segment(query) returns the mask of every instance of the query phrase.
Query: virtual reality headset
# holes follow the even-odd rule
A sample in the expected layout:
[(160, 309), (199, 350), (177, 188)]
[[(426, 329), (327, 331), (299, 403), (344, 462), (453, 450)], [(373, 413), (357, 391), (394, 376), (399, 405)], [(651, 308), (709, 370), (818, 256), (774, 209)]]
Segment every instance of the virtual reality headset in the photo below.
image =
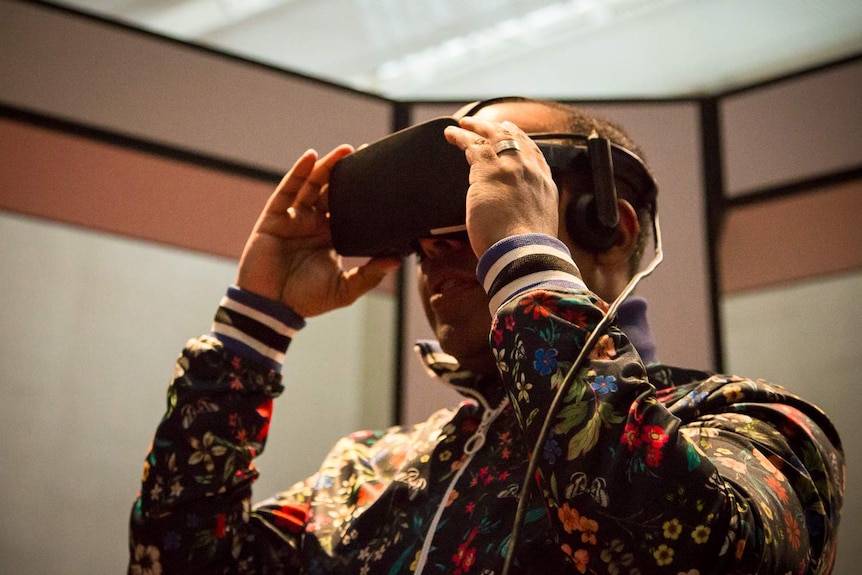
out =
[[(396, 132), (351, 154), (337, 163), (331, 172), (328, 195), (331, 233), (335, 250), (343, 256), (404, 256), (416, 250), (419, 239), (462, 233), (466, 230), (466, 201), (470, 167), (462, 150), (447, 142), (444, 136), (444, 127), (459, 125), (454, 117), (441, 117)], [(572, 134), (531, 134), (552, 170), (583, 170), (591, 176), (596, 202), (584, 203), (587, 214), (578, 226), (614, 229), (616, 215), (616, 189), (637, 208), (655, 205), (657, 188), (654, 180), (641, 159), (631, 151), (602, 139)]]

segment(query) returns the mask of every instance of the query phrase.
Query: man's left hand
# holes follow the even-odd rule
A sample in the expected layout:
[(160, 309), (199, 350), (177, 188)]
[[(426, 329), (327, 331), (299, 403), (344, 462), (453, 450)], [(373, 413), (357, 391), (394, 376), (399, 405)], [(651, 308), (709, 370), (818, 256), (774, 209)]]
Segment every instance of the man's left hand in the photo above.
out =
[[(513, 235), (527, 233), (542, 233), (556, 237), (558, 229), (558, 192), (542, 152), (526, 134), (511, 122), (496, 122), (466, 116), (460, 122), (460, 127), (448, 127), (445, 132), (446, 140), (464, 150), (471, 168), (466, 208), (466, 222), (472, 250), (478, 258), (497, 241)], [(519, 149), (502, 149), (497, 146), (506, 141)]]

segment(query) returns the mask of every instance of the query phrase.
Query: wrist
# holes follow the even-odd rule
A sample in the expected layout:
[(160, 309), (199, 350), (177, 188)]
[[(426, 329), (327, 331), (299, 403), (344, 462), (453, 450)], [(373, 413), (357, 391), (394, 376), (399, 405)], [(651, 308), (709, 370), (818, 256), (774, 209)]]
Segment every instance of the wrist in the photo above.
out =
[(586, 290), (585, 285), (566, 245), (558, 239), (549, 235), (532, 233), (507, 237), (495, 243), (480, 257), (477, 269), (477, 277), (488, 295), (490, 312), (493, 316), (502, 304), (523, 291), (540, 287), (559, 287), (578, 290)]
[(273, 369), (281, 369), (287, 347), (297, 331), (305, 326), (305, 320), (290, 308), (280, 303), (234, 286), (231, 286), (222, 299), (211, 329), (211, 334), (222, 342), (226, 349), (264, 364)]

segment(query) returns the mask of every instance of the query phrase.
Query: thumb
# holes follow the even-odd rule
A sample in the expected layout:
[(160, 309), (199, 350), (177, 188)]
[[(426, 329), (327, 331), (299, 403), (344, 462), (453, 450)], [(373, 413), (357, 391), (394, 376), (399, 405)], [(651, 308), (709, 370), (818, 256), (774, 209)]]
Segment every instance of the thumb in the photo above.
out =
[(402, 263), (402, 259), (395, 257), (377, 257), (371, 259), (363, 265), (355, 267), (344, 273), (343, 279), (347, 297), (351, 303), (375, 287), (391, 272), (401, 267)]

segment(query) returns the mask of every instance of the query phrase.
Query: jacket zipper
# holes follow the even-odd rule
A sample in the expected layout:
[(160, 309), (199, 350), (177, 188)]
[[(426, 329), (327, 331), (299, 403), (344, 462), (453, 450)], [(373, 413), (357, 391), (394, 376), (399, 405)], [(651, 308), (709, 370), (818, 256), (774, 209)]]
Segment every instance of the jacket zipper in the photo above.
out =
[(414, 575), (422, 575), (436, 530), (450, 496), (460, 478), (472, 461), (473, 457), (485, 444), (487, 430), (493, 422), (502, 412), (509, 403), (509, 399), (505, 398), (496, 409), (491, 410), (485, 398), (469, 389), (453, 386), (466, 394), (476, 398), (482, 405), (484, 409), (481, 420), (475, 432), (466, 442), (464, 446), (464, 454), (468, 456), (463, 465), (458, 469), (448, 485), (437, 509), (434, 517), (426, 533), (425, 540), (420, 555)]

